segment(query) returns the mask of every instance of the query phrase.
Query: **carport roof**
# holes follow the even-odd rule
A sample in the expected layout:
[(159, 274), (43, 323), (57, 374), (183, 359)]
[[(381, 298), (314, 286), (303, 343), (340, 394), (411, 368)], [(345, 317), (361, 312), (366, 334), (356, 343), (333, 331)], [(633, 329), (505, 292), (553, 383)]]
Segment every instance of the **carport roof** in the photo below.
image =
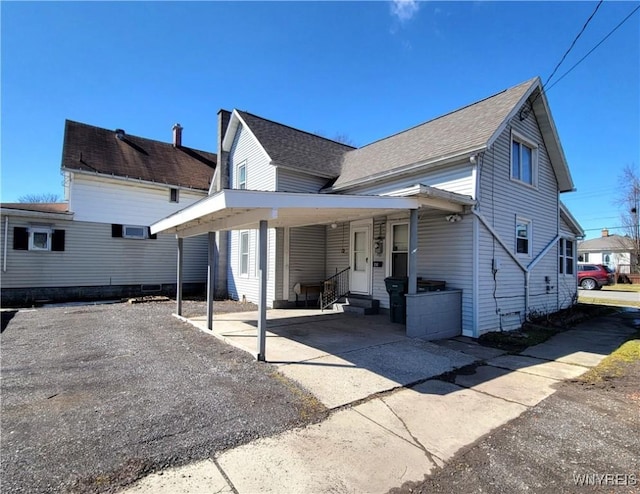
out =
[(382, 196), (293, 193), (240, 190), (224, 190), (199, 201), (190, 206), (151, 225), (151, 233), (175, 233), (180, 237), (189, 237), (213, 231), (247, 229), (258, 228), (260, 220), (268, 221), (268, 227), (295, 227), (351, 221), (389, 214), (403, 210), (417, 209), (424, 207), (436, 209), (451, 213), (460, 213), (475, 202), (469, 197), (422, 185), (417, 185), (402, 191), (403, 196)]

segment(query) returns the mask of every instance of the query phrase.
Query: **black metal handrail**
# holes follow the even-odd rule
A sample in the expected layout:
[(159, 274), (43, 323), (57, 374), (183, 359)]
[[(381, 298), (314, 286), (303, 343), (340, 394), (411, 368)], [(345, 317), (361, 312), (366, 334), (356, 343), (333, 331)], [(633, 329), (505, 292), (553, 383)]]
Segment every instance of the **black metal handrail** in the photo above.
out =
[(322, 291), (320, 295), (320, 302), (321, 310), (323, 310), (335, 303), (342, 298), (349, 294), (349, 275), (350, 267), (348, 267), (325, 280), (324, 279)]

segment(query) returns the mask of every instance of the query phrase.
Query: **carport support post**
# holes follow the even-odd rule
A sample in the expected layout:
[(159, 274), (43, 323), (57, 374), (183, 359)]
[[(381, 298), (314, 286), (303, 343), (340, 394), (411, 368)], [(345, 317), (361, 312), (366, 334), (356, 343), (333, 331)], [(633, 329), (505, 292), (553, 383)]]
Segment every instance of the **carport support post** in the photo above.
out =
[(258, 323), (258, 346), (257, 361), (265, 361), (266, 331), (266, 308), (267, 286), (267, 221), (261, 220), (259, 223), (259, 299), (258, 308), (259, 316)]
[(179, 237), (177, 239), (178, 250), (177, 253), (177, 284), (176, 291), (177, 315), (182, 316), (182, 295), (183, 273), (183, 238)]
[(208, 232), (208, 268), (207, 291), (207, 327), (209, 330), (213, 330), (213, 303), (215, 287), (216, 253), (217, 248), (216, 243), (216, 236), (215, 232)]
[(409, 265), (408, 288), (408, 294), (417, 294), (417, 265), (418, 243), (418, 209), (410, 209), (409, 236)]

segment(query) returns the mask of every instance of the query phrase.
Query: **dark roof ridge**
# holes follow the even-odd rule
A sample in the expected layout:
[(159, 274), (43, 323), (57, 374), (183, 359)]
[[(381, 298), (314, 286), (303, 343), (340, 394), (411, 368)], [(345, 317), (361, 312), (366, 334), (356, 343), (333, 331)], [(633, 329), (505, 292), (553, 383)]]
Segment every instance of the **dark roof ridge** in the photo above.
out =
[(373, 141), (356, 149), (362, 149), (372, 145), (397, 136), (438, 120), (453, 114), (474, 106), (505, 93), (518, 87), (531, 84), (538, 78), (536, 77), (529, 79), (529, 80), (505, 89), (479, 100), (473, 102), (446, 113), (437, 116), (429, 120), (422, 122), (411, 127)]
[(358, 149), (357, 147), (346, 144), (311, 132), (307, 131), (269, 119), (259, 116), (247, 111), (243, 110), (237, 110), (238, 112), (247, 114), (251, 116), (273, 124), (288, 128), (292, 130), (306, 134), (310, 136), (322, 139), (333, 143), (353, 149)]

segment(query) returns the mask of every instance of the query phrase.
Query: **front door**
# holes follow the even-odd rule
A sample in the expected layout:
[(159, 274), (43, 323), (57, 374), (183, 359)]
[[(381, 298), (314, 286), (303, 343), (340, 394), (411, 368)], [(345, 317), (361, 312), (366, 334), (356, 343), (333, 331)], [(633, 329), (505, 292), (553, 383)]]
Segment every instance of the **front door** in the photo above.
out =
[(362, 225), (364, 224), (357, 225), (351, 224), (350, 255), (350, 265), (351, 269), (350, 284), (350, 291), (354, 293), (368, 295), (372, 292), (370, 291), (371, 269), (371, 224)]

